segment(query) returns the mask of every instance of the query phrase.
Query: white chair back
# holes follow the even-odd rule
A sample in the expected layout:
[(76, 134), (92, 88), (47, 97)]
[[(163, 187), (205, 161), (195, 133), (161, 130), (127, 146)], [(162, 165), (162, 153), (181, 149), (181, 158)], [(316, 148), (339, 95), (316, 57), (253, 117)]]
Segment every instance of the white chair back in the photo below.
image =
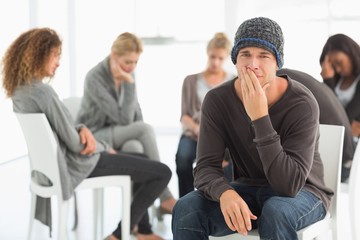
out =
[[(343, 149), (344, 131), (344, 127), (342, 126), (329, 125), (321, 124), (320, 129), (319, 151), (324, 167), (324, 178), (326, 186), (330, 188), (334, 191), (334, 195), (332, 198), (329, 210), (333, 222), (337, 225), (336, 223), (338, 214), (337, 212), (339, 200), (340, 190), (342, 158)], [(335, 226), (332, 230), (337, 231)], [(334, 231), (333, 235), (337, 234)]]
[[(49, 124), (45, 114), (24, 114), (16, 113), (16, 116), (19, 122), (28, 147), (28, 154), (30, 161), (31, 171), (32, 169), (31, 176), (32, 174), (30, 185), (31, 190), (41, 197), (47, 198), (55, 194), (62, 197), (61, 183), (60, 179), (59, 168), (57, 160), (57, 142), (53, 136), (53, 132)], [(33, 174), (37, 172), (40, 173), (47, 177), (51, 182), (52, 186), (46, 186), (36, 181)], [(37, 139), (33, 139), (35, 135)]]
[(62, 101), (66, 107), (67, 107), (70, 112), (72, 116), (74, 121), (76, 121), (77, 115), (80, 109), (81, 105), (82, 97), (70, 97), (62, 100)]

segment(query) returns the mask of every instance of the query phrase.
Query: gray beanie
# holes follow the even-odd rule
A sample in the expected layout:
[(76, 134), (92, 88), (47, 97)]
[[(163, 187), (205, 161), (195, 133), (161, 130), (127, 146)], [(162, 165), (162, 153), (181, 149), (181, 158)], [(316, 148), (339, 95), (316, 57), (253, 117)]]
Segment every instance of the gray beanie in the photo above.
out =
[(268, 18), (262, 17), (257, 17), (244, 21), (239, 27), (235, 35), (234, 44), (231, 54), (232, 61), (235, 65), (237, 61), (237, 56), (240, 49), (247, 47), (257, 47), (262, 48), (273, 53), (277, 60), (277, 64), (280, 69), (283, 65), (283, 56), (284, 40), (282, 31), (279, 25), (274, 21)]

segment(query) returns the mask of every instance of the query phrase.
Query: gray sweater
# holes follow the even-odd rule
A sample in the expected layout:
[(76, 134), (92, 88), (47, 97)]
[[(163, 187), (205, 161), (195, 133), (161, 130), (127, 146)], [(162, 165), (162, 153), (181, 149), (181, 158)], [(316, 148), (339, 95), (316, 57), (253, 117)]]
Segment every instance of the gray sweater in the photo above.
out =
[[(92, 172), (97, 163), (100, 156), (100, 152), (104, 151), (107, 146), (105, 143), (97, 143), (96, 153), (90, 156), (81, 155), (80, 152), (86, 147), (81, 143), (78, 131), (83, 125), (79, 125), (75, 128), (74, 121), (69, 112), (60, 100), (58, 96), (52, 87), (39, 81), (35, 81), (29, 86), (19, 86), (11, 97), (13, 102), (13, 111), (20, 113), (44, 113), (47, 117), (59, 146), (58, 157), (62, 187), (63, 197), (65, 201), (73, 195), (74, 190), (78, 184)], [(48, 225), (52, 224), (47, 218), (51, 216), (47, 210), (45, 205), (38, 204), (42, 209), (37, 208), (37, 219)]]
[(313, 193), (322, 200), (326, 208), (330, 205), (330, 198), (333, 194), (332, 190), (325, 186), (324, 179), (323, 164), (318, 151), (319, 108), (315, 99), (311, 92), (301, 84), (288, 78), (289, 85), (285, 93), (269, 110), (269, 115), (254, 121), (250, 120), (242, 103), (236, 93), (234, 86), (234, 81), (227, 82), (208, 92), (202, 106), (202, 115), (197, 152), (197, 164), (194, 171), (195, 187), (201, 191), (210, 199), (218, 202), (222, 193), (231, 187), (223, 175), (221, 164), (225, 148), (229, 149), (234, 167), (234, 178), (237, 182), (254, 186), (270, 186), (281, 196), (293, 197), (303, 188)]
[(84, 123), (93, 132), (97, 139), (103, 140), (112, 146), (112, 134), (111, 127), (117, 125), (127, 125), (136, 121), (143, 120), (142, 114), (137, 97), (135, 84), (132, 84), (122, 81), (120, 95), (116, 90), (112, 74), (109, 67), (109, 57), (107, 57), (88, 72), (85, 79), (83, 99), (77, 120), (78, 123)]

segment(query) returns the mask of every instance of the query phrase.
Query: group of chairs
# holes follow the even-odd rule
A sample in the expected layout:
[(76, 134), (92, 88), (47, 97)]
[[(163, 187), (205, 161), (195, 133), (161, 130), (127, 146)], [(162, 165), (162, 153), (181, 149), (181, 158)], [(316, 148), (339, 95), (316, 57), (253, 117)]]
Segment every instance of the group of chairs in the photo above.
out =
[[(67, 216), (69, 205), (69, 200), (63, 199), (60, 177), (57, 159), (58, 146), (48, 121), (45, 115), (41, 113), (25, 114), (15, 113), (22, 129), (28, 149), (31, 171), (37, 171), (42, 173), (49, 178), (52, 183), (52, 186), (43, 186), (38, 184), (35, 179), (31, 179), (30, 184), (32, 199), (28, 240), (32, 239), (32, 230), (35, 214), (35, 210), (37, 195), (46, 198), (52, 198), (56, 197), (58, 205), (56, 235), (59, 240), (67, 239)], [(320, 125), (320, 133), (319, 150), (324, 163), (325, 177), (325, 184), (335, 192), (327, 215), (324, 219), (298, 231), (298, 239), (314, 239), (330, 231), (333, 240), (339, 239), (337, 230), (338, 222), (339, 201), (341, 166), (341, 162), (343, 146), (344, 130), (344, 126), (324, 125)], [(94, 206), (93, 223), (93, 235), (94, 239), (102, 239), (103, 219), (103, 188), (112, 186), (122, 187), (122, 240), (130, 240), (130, 220), (131, 186), (130, 176), (107, 176), (85, 179), (74, 191), (79, 191), (85, 189), (93, 189), (93, 202)], [(358, 177), (360, 170), (360, 145), (359, 143), (354, 156), (349, 182), (350, 218), (353, 239), (360, 239), (360, 228), (355, 228), (360, 225), (360, 217), (355, 214), (360, 212), (360, 207), (358, 204), (360, 201), (360, 177)], [(65, 105), (69, 108), (70, 113), (75, 116), (79, 108), (81, 98), (70, 98), (64, 100)], [(213, 240), (230, 240), (241, 239), (239, 234), (234, 234), (222, 237), (209, 237)], [(253, 230), (243, 239), (259, 239), (257, 231)]]

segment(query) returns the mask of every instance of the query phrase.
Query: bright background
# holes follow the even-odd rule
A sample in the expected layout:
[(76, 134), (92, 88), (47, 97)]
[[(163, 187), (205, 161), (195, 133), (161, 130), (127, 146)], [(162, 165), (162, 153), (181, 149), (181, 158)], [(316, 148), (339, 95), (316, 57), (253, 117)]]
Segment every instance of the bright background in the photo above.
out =
[[(55, 77), (51, 83), (61, 98), (82, 95), (84, 76), (88, 70), (108, 55), (113, 41), (119, 34), (125, 31), (132, 32), (144, 39), (144, 52), (141, 56), (136, 72), (136, 80), (139, 99), (144, 115), (145, 121), (153, 125), (158, 135), (180, 135), (180, 105), (182, 81), (186, 75), (202, 71), (206, 64), (206, 43), (218, 31), (225, 31), (232, 40), (239, 23), (246, 19), (258, 16), (270, 17), (278, 22), (282, 28), (285, 36), (285, 67), (298, 69), (309, 73), (320, 80), (320, 68), (318, 60), (323, 46), (328, 36), (337, 33), (345, 33), (360, 43), (360, 8), (358, 0), (261, 0), (255, 1), (233, 0), (81, 0), (12, 0), (0, 2), (0, 57), (13, 40), (23, 32), (32, 27), (49, 27), (55, 29), (63, 38), (63, 52), (60, 66)], [(26, 146), (17, 122), (12, 113), (11, 101), (5, 98), (3, 91), (0, 91), (0, 164), (26, 154)], [(225, 67), (230, 71), (236, 72), (229, 59)], [(159, 145), (160, 150), (168, 147)]]

